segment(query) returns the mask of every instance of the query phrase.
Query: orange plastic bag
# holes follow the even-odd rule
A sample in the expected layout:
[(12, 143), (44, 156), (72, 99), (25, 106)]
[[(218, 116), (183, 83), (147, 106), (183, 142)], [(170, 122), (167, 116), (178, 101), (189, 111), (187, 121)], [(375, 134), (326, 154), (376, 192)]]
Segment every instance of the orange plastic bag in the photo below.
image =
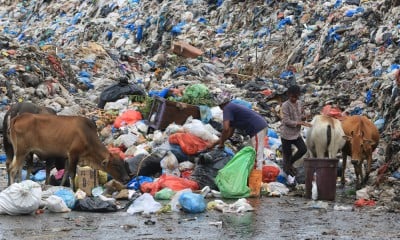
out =
[(128, 110), (124, 112), (121, 115), (116, 118), (114, 122), (114, 126), (115, 128), (119, 128), (121, 127), (123, 123), (127, 125), (131, 125), (142, 119), (142, 116), (140, 112), (133, 110)]
[(174, 133), (169, 136), (169, 143), (175, 144), (179, 144), (183, 152), (188, 155), (194, 155), (206, 149), (207, 149), (210, 144), (206, 141), (192, 134), (188, 133)]
[(177, 192), (181, 190), (189, 188), (194, 191), (199, 189), (199, 186), (197, 182), (188, 179), (177, 177), (176, 176), (163, 174), (157, 181), (153, 182), (148, 182), (141, 184), (140, 188), (142, 192), (146, 192), (149, 193), (154, 196), (158, 191), (164, 188), (169, 188), (174, 191)]

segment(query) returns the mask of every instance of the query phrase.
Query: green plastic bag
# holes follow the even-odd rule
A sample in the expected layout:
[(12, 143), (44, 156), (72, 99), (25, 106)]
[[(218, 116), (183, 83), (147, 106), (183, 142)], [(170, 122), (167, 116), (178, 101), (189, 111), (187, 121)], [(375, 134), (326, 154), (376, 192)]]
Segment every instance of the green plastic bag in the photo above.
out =
[(162, 189), (155, 194), (154, 198), (158, 200), (170, 200), (175, 193), (172, 189), (168, 188), (164, 188)]
[(181, 100), (182, 102), (194, 105), (202, 105), (211, 106), (214, 104), (213, 103), (210, 92), (206, 85), (202, 84), (194, 84), (192, 85), (187, 87), (184, 92)]
[(249, 174), (253, 168), (255, 161), (255, 151), (253, 147), (247, 146), (242, 149), (238, 152), (235, 155), (222, 169), (218, 171), (217, 177), (215, 178), (215, 182), (220, 191), (222, 197), (227, 198), (244, 198), (250, 196), (250, 188), (247, 186)]

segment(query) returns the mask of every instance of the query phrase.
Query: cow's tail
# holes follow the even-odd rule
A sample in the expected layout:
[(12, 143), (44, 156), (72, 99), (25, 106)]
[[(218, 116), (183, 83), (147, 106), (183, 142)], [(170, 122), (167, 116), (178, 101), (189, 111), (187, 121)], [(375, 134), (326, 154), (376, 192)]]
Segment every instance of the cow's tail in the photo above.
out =
[(14, 135), (15, 137), (15, 130), (14, 125), (16, 118), (13, 118), (8, 121), (7, 135), (9, 143), (11, 144), (13, 152), (13, 155), (15, 155), (15, 147), (17, 146), (16, 143), (16, 138), (13, 138)]
[(330, 149), (329, 147), (332, 140), (332, 132), (331, 125), (328, 125), (327, 128), (327, 143), (328, 155), (329, 153), (329, 149)]

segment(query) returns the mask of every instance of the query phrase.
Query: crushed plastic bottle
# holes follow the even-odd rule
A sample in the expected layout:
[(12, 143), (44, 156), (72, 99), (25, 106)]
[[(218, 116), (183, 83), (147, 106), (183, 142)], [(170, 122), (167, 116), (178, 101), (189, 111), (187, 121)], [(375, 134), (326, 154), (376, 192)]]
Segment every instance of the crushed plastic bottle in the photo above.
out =
[(318, 199), (318, 195), (317, 182), (317, 175), (315, 171), (314, 171), (312, 183), (312, 196), (311, 196), (314, 201)]

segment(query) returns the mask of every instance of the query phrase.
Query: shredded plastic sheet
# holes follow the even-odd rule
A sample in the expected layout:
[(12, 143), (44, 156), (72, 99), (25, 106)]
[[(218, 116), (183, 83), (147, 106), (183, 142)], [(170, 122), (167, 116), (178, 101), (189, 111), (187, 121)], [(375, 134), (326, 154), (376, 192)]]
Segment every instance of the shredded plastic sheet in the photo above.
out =
[(228, 204), (224, 202), (221, 200), (216, 200), (208, 203), (208, 208), (212, 208), (220, 211), (224, 213), (241, 213), (255, 210), (245, 198), (240, 198), (235, 202), (231, 204)]
[(154, 200), (153, 196), (148, 193), (145, 193), (136, 199), (134, 201), (130, 206), (127, 211), (127, 213), (132, 214), (132, 215), (136, 213), (143, 213), (145, 214), (154, 213), (161, 209), (161, 204)]
[(45, 200), (46, 204), (45, 206), (49, 211), (57, 213), (70, 212), (71, 210), (65, 203), (63, 199), (61, 197), (54, 195), (52, 195)]

